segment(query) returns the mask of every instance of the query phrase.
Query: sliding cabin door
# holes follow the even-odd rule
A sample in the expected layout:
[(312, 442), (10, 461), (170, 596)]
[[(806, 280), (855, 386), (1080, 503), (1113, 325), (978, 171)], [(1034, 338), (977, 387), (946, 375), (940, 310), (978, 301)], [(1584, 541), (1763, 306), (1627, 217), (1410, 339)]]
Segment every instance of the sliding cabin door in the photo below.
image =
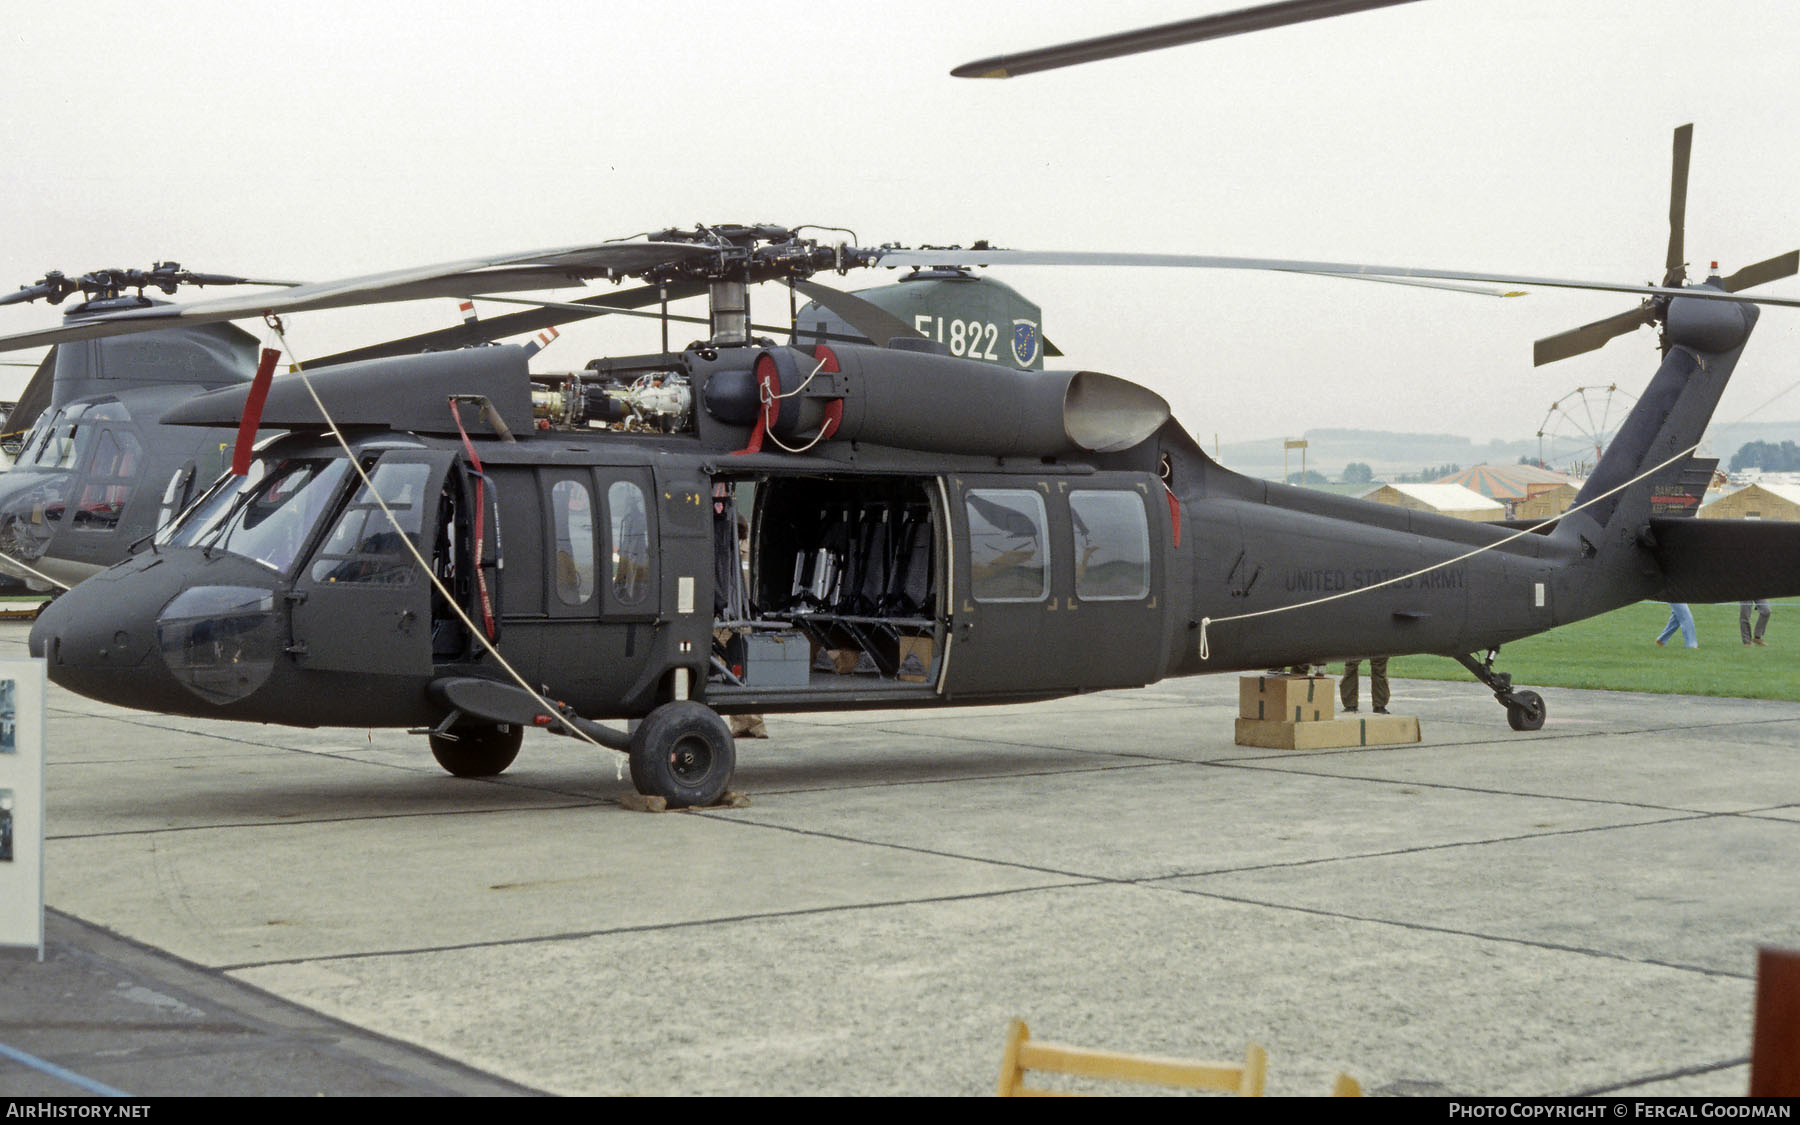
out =
[(1081, 476), (965, 476), (950, 478), (954, 584), (947, 690), (951, 694), (1026, 694), (1142, 685), (1156, 678), (1161, 662), (1165, 611), (1163, 549), (1169, 524), (1159, 482), (1144, 474), (1104, 473)]

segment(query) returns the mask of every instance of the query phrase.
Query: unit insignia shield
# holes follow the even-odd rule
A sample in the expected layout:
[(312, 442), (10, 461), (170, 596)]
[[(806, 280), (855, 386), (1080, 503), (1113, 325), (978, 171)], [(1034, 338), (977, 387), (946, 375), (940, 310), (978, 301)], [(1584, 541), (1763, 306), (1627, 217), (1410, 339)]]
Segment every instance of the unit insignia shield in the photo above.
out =
[(1013, 319), (1012, 349), (1013, 355), (1020, 368), (1030, 368), (1038, 357), (1040, 345), (1040, 336), (1037, 323), (1027, 319)]

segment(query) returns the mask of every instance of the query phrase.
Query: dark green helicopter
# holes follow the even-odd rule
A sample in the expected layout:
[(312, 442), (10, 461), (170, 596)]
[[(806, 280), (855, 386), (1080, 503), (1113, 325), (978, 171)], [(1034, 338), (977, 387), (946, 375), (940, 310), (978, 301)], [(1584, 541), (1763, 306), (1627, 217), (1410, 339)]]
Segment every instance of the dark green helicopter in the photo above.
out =
[[(484, 347), (341, 362), (315, 375), (275, 379), (255, 421), (286, 433), (260, 448), (246, 476), (223, 478), (151, 545), (47, 607), (30, 638), (56, 683), (99, 699), (156, 711), (297, 725), (413, 726), (451, 773), (482, 776), (506, 769), (532, 725), (628, 753), (636, 786), (678, 804), (709, 804), (726, 791), (736, 754), (723, 714), (1028, 701), (1189, 676), (1393, 653), (1453, 656), (1492, 688), (1518, 730), (1543, 724), (1544, 702), (1491, 667), (1500, 644), (1646, 598), (1710, 601), (1800, 593), (1799, 527), (1673, 519), (1650, 514), (1653, 485), (1696, 445), (1758, 317), (1753, 299), (1732, 290), (1793, 270), (1793, 254), (1722, 279), (1650, 287), (1332, 263), (1171, 255), (875, 248), (825, 244), (780, 227), (742, 225), (464, 261), (245, 297), (136, 309), (0, 340), (6, 349), (350, 303), (543, 289), (595, 277), (644, 281), (611, 297), (644, 305), (692, 291), (710, 296), (708, 337), (679, 350), (602, 359), (556, 379), (531, 376), (521, 347)], [(1152, 391), (1098, 371), (1031, 371), (952, 355), (934, 340), (896, 333), (882, 343), (780, 343), (758, 336), (748, 314), (751, 285), (865, 267), (959, 268), (1005, 264), (1172, 265), (1298, 271), (1414, 282), (1532, 284), (1641, 293), (1668, 353), (1570, 514), (1529, 534), (1244, 478), (1209, 460)], [(165, 423), (219, 429), (240, 424), (256, 387), (203, 393), (164, 415)], [(844, 301), (870, 337), (881, 318)], [(546, 317), (592, 307), (536, 300)], [(599, 723), (605, 719), (641, 719), (629, 735)]]

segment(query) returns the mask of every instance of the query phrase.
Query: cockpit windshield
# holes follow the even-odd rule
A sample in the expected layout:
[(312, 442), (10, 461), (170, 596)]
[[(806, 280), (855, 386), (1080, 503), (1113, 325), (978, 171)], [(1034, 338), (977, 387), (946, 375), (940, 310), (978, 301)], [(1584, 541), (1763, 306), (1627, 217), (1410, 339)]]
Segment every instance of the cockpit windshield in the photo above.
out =
[(350, 471), (348, 461), (342, 458), (282, 459), (269, 466), (259, 460), (251, 473), (263, 468), (262, 478), (233, 485), (234, 478), (226, 478), (186, 514), (170, 531), (165, 542), (173, 546), (209, 547), (252, 559), (283, 573), (292, 566), (333, 502)]
[(73, 469), (81, 462), (96, 432), (96, 423), (129, 420), (129, 412), (117, 400), (104, 400), (96, 403), (75, 402), (59, 410), (47, 419), (41, 419), (27, 438), (15, 465), (22, 468)]

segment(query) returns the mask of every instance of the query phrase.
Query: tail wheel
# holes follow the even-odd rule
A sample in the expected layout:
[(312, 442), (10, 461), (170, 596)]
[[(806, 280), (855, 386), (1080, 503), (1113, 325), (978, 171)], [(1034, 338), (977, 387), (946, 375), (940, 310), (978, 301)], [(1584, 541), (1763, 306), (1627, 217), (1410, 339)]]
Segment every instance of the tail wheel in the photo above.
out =
[(1546, 706), (1541, 696), (1535, 692), (1526, 690), (1515, 692), (1506, 702), (1507, 714), (1509, 726), (1516, 731), (1533, 731), (1541, 729), (1546, 717)]
[(513, 763), (521, 747), (524, 728), (516, 723), (494, 726), (459, 723), (451, 728), (447, 736), (433, 735), (429, 738), (432, 754), (439, 764), (452, 775), (460, 777), (485, 777), (499, 775)]
[(671, 808), (713, 805), (724, 796), (735, 769), (735, 745), (726, 721), (706, 706), (692, 701), (677, 701), (661, 705), (642, 721), (632, 738), (630, 765), (633, 784), (641, 794), (664, 797)]

